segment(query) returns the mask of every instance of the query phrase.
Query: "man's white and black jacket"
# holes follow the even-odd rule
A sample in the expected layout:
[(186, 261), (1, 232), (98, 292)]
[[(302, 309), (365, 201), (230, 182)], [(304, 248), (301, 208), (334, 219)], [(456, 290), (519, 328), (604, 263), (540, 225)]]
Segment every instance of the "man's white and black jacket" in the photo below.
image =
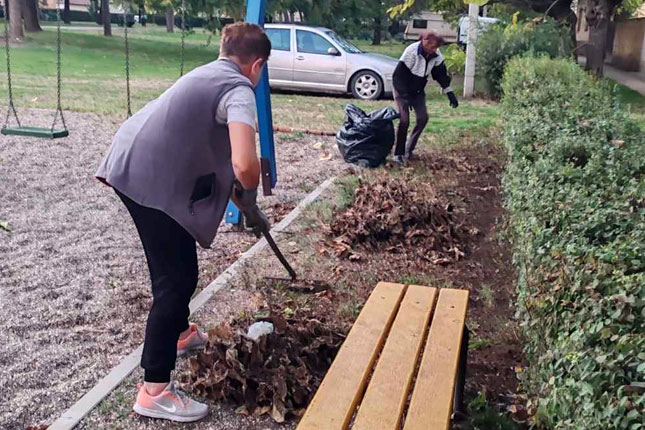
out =
[(450, 87), (451, 79), (446, 68), (443, 57), (438, 50), (434, 53), (426, 57), (420, 42), (417, 42), (407, 47), (401, 57), (397, 65), (393, 74), (393, 85), (396, 92), (402, 97), (406, 98), (423, 93), (429, 76), (432, 76), (433, 80), (437, 81), (442, 88), (445, 95), (453, 90)]

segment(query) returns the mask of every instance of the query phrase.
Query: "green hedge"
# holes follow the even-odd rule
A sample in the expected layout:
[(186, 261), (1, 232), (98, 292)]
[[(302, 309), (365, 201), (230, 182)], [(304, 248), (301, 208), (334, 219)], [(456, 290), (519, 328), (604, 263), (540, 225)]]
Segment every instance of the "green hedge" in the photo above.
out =
[(552, 20), (541, 22), (534, 22), (516, 23), (506, 26), (500, 24), (491, 26), (484, 32), (477, 42), (477, 64), (478, 74), (484, 77), (486, 84), (486, 91), (493, 97), (501, 97), (501, 83), (506, 65), (510, 59), (531, 52), (538, 55), (547, 55), (553, 58), (571, 56), (572, 43), (568, 29)]
[[(94, 18), (88, 11), (84, 11), (70, 10), (70, 21), (77, 22), (95, 22)], [(57, 21), (57, 14), (56, 10), (48, 9), (41, 9), (41, 16), (44, 21)], [(61, 21), (63, 17), (63, 11), (61, 11)]]
[(617, 103), (610, 87), (595, 80), (575, 64), (567, 60), (554, 60), (543, 58), (516, 58), (508, 64), (502, 85), (505, 138), (509, 160), (504, 180), (515, 264), (518, 269), (518, 313), (526, 338), (526, 349), (529, 366), (524, 375), (524, 383), (538, 409), (536, 423), (547, 428), (584, 430), (645, 429), (645, 133), (629, 119)]

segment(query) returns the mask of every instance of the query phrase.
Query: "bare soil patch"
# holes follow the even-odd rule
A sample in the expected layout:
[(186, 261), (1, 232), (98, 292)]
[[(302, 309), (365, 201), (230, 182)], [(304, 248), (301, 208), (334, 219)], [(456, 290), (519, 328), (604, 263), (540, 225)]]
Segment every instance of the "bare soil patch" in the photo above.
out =
[[(297, 294), (284, 283), (271, 280), (286, 275), (268, 251), (249, 272), (246, 284), (259, 291), (266, 307), (277, 308), (296, 319), (315, 315), (322, 323), (337, 327), (343, 334), (348, 331), (377, 282), (384, 281), (467, 289), (471, 292), (468, 325), (471, 332), (467, 384), (467, 391), (472, 399), (479, 392), (503, 411), (517, 400), (518, 380), (515, 372), (524, 366), (521, 337), (513, 315), (515, 273), (508, 248), (502, 234), (504, 218), (500, 189), (500, 179), (503, 163), (503, 150), (491, 144), (474, 146), (465, 145), (449, 149), (434, 149), (421, 155), (420, 159), (404, 168), (389, 167), (375, 171), (358, 171), (362, 178), (353, 205), (343, 208), (341, 183), (334, 194), (314, 205), (289, 234), (282, 235), (280, 245), (302, 278), (310, 283), (314, 280), (331, 285), (331, 290), (316, 294)], [(405, 216), (397, 216), (400, 207), (406, 207)]]
[[(290, 379), (298, 370), (298, 364), (277, 373), (274, 366), (257, 367), (251, 357), (262, 348), (284, 358), (286, 363), (297, 363), (301, 351), (312, 351), (307, 342), (326, 338), (309, 335), (312, 325), (342, 335), (347, 333), (365, 301), (378, 281), (385, 281), (469, 289), (471, 294), (468, 324), (472, 335), (466, 391), (472, 396), (479, 391), (503, 410), (510, 405), (517, 390), (516, 366), (523, 366), (521, 344), (512, 310), (514, 272), (506, 244), (498, 233), (503, 224), (499, 177), (503, 162), (501, 148), (487, 144), (428, 151), (417, 161), (403, 169), (390, 166), (374, 171), (354, 170), (353, 175), (346, 176), (321, 200), (314, 203), (296, 223), (276, 238), (281, 249), (298, 273), (301, 282), (275, 281), (287, 274), (268, 248), (246, 266), (232, 282), (231, 289), (219, 293), (194, 317), (202, 326), (213, 330), (206, 354), (196, 354), (179, 362), (176, 374), (186, 391), (210, 403), (214, 409), (204, 420), (186, 427), (194, 430), (219, 429), (294, 429), (302, 409), (294, 396), (311, 396), (320, 381), (321, 370), (310, 378), (301, 370), (301, 381)], [(366, 184), (378, 184), (387, 175), (395, 185), (399, 179), (424, 180), (433, 193), (414, 195), (419, 205), (441, 202), (439, 208), (453, 207), (444, 224), (425, 223), (428, 230), (459, 226), (468, 233), (457, 237), (464, 256), (439, 264), (422, 257), (423, 243), (413, 250), (414, 243), (393, 249), (389, 240), (350, 244), (351, 251), (360, 255), (358, 259), (336, 254), (329, 244), (334, 239), (333, 224), (357, 207), (347, 204), (347, 191), (357, 175)], [(171, 429), (176, 425), (164, 421), (144, 419), (131, 412), (136, 383), (142, 376), (138, 371), (82, 422), (81, 429)], [(270, 320), (275, 322), (275, 318), (292, 323), (291, 330), (284, 329), (266, 339), (267, 344), (256, 348), (242, 337), (251, 322)], [(326, 285), (330, 288), (303, 292), (293, 286)], [(327, 362), (332, 359), (327, 351), (319, 356)], [(272, 416), (282, 419), (283, 411), (287, 421), (277, 424)], [(298, 335), (303, 331), (307, 334), (305, 343)], [(412, 223), (399, 234), (405, 237)], [(362, 219), (360, 213), (352, 215)]]

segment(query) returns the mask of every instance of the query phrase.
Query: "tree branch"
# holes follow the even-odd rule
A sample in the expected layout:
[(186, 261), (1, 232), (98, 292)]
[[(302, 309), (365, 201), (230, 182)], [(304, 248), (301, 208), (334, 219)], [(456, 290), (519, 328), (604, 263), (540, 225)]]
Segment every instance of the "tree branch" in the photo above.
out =
[(544, 15), (545, 20), (551, 10), (556, 4), (560, 0), (554, 0), (553, 2), (548, 8), (544, 14)]

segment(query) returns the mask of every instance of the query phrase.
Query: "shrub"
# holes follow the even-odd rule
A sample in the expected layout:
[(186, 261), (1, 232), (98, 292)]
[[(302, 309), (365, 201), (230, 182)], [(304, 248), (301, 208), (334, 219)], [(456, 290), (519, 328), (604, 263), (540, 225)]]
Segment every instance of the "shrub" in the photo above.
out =
[(533, 21), (523, 24), (514, 23), (508, 26), (495, 25), (488, 28), (477, 41), (477, 65), (478, 73), (482, 75), (486, 83), (488, 93), (494, 97), (499, 97), (501, 93), (501, 83), (505, 66), (511, 58), (530, 52), (536, 55), (546, 55), (552, 58), (571, 56), (571, 42), (568, 30), (559, 26), (552, 20), (537, 23)]
[(463, 75), (465, 70), (466, 55), (463, 49), (461, 49), (457, 44), (451, 44), (442, 49), (441, 52), (445, 60), (445, 63), (448, 70), (452, 75)]
[(504, 136), (509, 158), (504, 180), (515, 264), (518, 269), (518, 313), (526, 338), (526, 350), (529, 366), (523, 381), (538, 407), (537, 423), (556, 429), (596, 430), (645, 428), (645, 159), (645, 134), (617, 106), (610, 87), (595, 80), (570, 61), (526, 57), (512, 60), (507, 67), (503, 83)]

